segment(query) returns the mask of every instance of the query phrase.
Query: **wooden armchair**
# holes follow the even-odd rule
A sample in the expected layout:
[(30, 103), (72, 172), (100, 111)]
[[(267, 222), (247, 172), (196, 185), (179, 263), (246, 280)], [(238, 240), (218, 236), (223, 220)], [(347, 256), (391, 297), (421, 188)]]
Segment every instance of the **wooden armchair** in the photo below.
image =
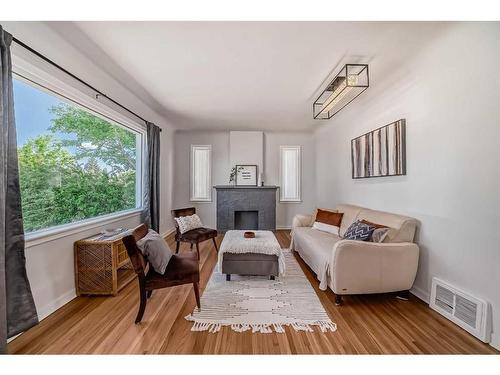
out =
[(153, 268), (149, 266), (148, 261), (137, 246), (136, 242), (142, 238), (148, 233), (148, 227), (143, 224), (134, 229), (131, 235), (127, 235), (123, 239), (128, 254), (139, 280), (140, 304), (139, 310), (135, 322), (136, 324), (141, 321), (144, 313), (148, 298), (150, 298), (153, 290), (158, 289), (192, 283), (194, 290), (198, 308), (201, 308), (200, 304), (199, 287), (199, 265), (195, 253), (173, 254), (163, 275), (155, 272)]
[[(174, 220), (176, 231), (175, 239), (176, 241), (176, 254), (179, 252), (180, 242), (185, 242), (190, 243), (191, 250), (193, 248), (193, 244), (196, 244), (196, 248), (198, 257), (200, 260), (199, 247), (199, 243), (207, 240), (212, 239), (216, 252), (218, 251), (216, 240), (217, 234), (218, 236), (217, 230), (208, 228), (199, 228), (191, 230), (182, 234), (180, 232), (176, 221)], [(171, 211), (173, 217), (175, 218), (192, 215), (196, 213), (196, 207), (190, 207), (188, 208), (177, 209)]]

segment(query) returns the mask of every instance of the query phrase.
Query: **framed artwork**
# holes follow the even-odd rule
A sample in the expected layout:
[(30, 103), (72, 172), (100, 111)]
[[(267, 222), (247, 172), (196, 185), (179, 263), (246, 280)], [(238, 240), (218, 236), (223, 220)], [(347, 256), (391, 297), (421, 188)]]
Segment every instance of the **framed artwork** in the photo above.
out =
[(236, 165), (236, 186), (257, 186), (257, 165)]
[(351, 140), (352, 179), (406, 175), (406, 144), (405, 119), (401, 119), (392, 123), (367, 133)]

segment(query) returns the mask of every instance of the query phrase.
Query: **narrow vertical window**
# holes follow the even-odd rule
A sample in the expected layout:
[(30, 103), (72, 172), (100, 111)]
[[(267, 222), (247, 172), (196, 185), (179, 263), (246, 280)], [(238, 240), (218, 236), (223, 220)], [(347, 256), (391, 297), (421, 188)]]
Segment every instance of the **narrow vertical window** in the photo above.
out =
[(190, 201), (211, 201), (211, 145), (191, 145), (191, 188)]
[(301, 146), (280, 146), (280, 202), (301, 202)]

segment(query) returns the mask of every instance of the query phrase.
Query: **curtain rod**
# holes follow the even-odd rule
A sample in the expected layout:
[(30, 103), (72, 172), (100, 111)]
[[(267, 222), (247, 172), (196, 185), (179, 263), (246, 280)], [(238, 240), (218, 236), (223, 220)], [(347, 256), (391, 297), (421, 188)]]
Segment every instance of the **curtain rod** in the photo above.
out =
[(68, 75), (79, 82), (96, 92), (96, 100), (100, 95), (126, 111), (130, 113), (145, 123), (149, 123), (144, 118), (121, 104), (100, 91), (88, 83), (67, 70), (55, 62), (26, 44), (13, 36), (13, 41), (22, 47), (39, 57), (43, 60), (54, 66)]

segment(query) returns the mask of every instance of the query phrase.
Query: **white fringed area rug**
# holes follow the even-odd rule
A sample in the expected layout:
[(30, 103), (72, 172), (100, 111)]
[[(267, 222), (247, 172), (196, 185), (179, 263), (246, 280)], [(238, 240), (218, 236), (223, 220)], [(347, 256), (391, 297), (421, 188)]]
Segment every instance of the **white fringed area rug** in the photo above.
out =
[(191, 331), (208, 331), (214, 333), (219, 331), (222, 326), (230, 326), (233, 331), (242, 332), (249, 330), (262, 333), (284, 333), (284, 326), (289, 326), (297, 331), (305, 331), (312, 332), (315, 325), (323, 332), (336, 331), (336, 324), (331, 321), (316, 294), (293, 255), (287, 250), (283, 250), (286, 264), (286, 274), (273, 281), (266, 277), (232, 275), (232, 281), (226, 281), (225, 276), (215, 269), (201, 298), (201, 312), (196, 307), (191, 315), (186, 316), (187, 320), (194, 322)]

